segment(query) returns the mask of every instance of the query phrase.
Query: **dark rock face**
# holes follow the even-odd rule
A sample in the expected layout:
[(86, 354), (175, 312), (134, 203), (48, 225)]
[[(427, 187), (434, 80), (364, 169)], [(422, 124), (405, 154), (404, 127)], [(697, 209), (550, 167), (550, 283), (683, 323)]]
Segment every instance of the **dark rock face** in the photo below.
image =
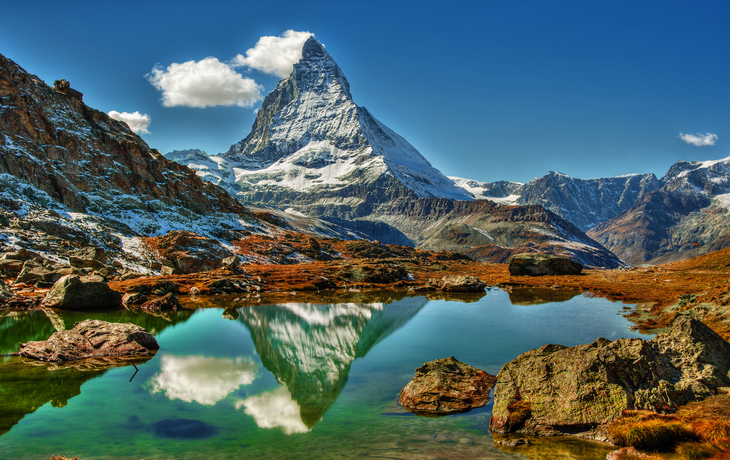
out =
[(509, 265), (509, 274), (515, 276), (568, 275), (576, 275), (581, 273), (583, 268), (582, 264), (561, 257), (532, 253), (524, 253), (513, 256)]
[(110, 289), (102, 277), (89, 276), (91, 277), (81, 277), (72, 274), (63, 277), (57, 281), (46, 295), (42, 302), (43, 306), (65, 309), (117, 308), (121, 306), (121, 293)]
[(151, 354), (158, 350), (159, 346), (153, 336), (144, 329), (131, 323), (110, 323), (98, 320), (86, 320), (76, 324), (72, 330), (56, 332), (46, 341), (20, 343), (20, 355), (29, 358), (50, 362), (72, 361), (90, 358), (97, 358), (107, 356), (140, 355)]
[(489, 393), (496, 381), (496, 377), (472, 366), (463, 363), (452, 357), (427, 362), (415, 371), (416, 377), (401, 390), (399, 402), (405, 409), (418, 415), (431, 416), (439, 416), (466, 412), (472, 409), (484, 406), (489, 400)]
[(490, 427), (496, 433), (518, 432), (526, 434), (549, 435), (571, 434), (601, 440), (608, 440), (604, 427), (627, 409), (665, 411), (686, 403), (704, 399), (716, 393), (717, 388), (730, 386), (730, 344), (704, 324), (687, 316), (680, 316), (673, 325), (671, 331), (647, 341), (640, 339), (621, 339), (612, 342), (602, 337), (590, 344), (570, 348), (558, 345), (549, 345), (524, 353), (503, 367), (497, 377), (494, 407)]
[(181, 307), (177, 299), (173, 293), (169, 293), (161, 297), (145, 302), (141, 304), (141, 308), (146, 311), (152, 312), (163, 311), (176, 311), (181, 308)]
[(447, 275), (440, 279), (431, 278), (427, 280), (426, 288), (430, 290), (438, 290), (446, 292), (483, 292), (486, 287), (486, 283), (475, 277), (470, 275)]

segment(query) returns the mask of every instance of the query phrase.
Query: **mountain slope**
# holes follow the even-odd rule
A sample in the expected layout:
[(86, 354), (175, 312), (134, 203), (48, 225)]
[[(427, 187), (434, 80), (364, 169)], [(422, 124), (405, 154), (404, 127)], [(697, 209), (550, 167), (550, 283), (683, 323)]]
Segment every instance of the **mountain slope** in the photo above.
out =
[(377, 219), (398, 229), (413, 240), (419, 249), (434, 251), (448, 251), (466, 254), (474, 259), (505, 264), (514, 253), (537, 252), (564, 256), (588, 266), (614, 268), (624, 265), (619, 259), (599, 244), (592, 240), (571, 223), (538, 205), (524, 206), (501, 206), (487, 200), (471, 201), (454, 201), (446, 199), (431, 198), (387, 204), (378, 209)]
[[(0, 54), (0, 208), (6, 222), (25, 221), (31, 226), (25, 234), (3, 231), (0, 238), (10, 244), (20, 243), (19, 238), (34, 238), (35, 242), (25, 241), (49, 253), (60, 249), (70, 239), (77, 244), (92, 244), (112, 250), (124, 246), (133, 251), (141, 236), (163, 235), (171, 230), (189, 230), (204, 235), (231, 238), (233, 231), (249, 231), (263, 228), (262, 224), (243, 206), (223, 189), (201, 179), (190, 169), (167, 159), (149, 147), (123, 123), (85, 105), (80, 94), (63, 79), (50, 87)], [(57, 237), (54, 248), (47, 246)]]
[(588, 234), (628, 262), (636, 265), (662, 263), (689, 258), (705, 252), (730, 246), (730, 157), (719, 160), (696, 162), (677, 162), (662, 179), (660, 188), (643, 196), (626, 212), (591, 229)]

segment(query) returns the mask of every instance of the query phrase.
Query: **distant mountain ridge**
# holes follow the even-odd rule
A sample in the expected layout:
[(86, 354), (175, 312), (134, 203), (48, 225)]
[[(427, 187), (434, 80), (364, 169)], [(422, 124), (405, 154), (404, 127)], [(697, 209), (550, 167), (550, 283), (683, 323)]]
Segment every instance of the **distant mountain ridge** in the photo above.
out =
[(659, 188), (660, 182), (653, 173), (635, 174), (605, 178), (587, 179), (574, 178), (565, 174), (552, 171), (542, 177), (533, 179), (527, 184), (503, 181), (488, 183), (452, 177), (455, 183), (474, 195), (478, 199), (485, 199), (504, 204), (540, 205), (573, 223), (583, 231), (587, 231), (602, 222), (612, 219), (628, 209), (643, 195)]
[(688, 258), (705, 252), (730, 246), (730, 157), (718, 160), (688, 162), (684, 161), (674, 164), (660, 181), (660, 187), (640, 197), (632, 207), (622, 214), (591, 229), (588, 234), (626, 261), (635, 265), (662, 263)]

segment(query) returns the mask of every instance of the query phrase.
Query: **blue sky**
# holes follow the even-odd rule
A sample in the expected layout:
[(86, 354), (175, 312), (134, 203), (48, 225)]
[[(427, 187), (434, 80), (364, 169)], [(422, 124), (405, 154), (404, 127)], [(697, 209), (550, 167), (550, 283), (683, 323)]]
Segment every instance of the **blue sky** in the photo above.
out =
[[(63, 77), (85, 95), (84, 102), (98, 110), (146, 114), (152, 119), (142, 139), (163, 153), (176, 149), (199, 148), (212, 155), (224, 151), (249, 133), (259, 101), (251, 106), (165, 107), (162, 93), (146, 78), (154, 69), (212, 57), (223, 64), (243, 55), (265, 36), (279, 37), (287, 30), (312, 32), (326, 46), (349, 79), (354, 101), (411, 142), (432, 164), (446, 174), (486, 181), (509, 180), (526, 182), (551, 170), (586, 179), (649, 171), (661, 176), (675, 161), (716, 159), (730, 156), (730, 1), (475, 1), (261, 2), (208, 0), (188, 7), (182, 2), (70, 0), (66, 2), (2, 2), (0, 52), (49, 84)], [(280, 78), (246, 66), (234, 69), (244, 79), (252, 79), (265, 97)], [(679, 133), (707, 136), (705, 145), (697, 146), (682, 140)]]

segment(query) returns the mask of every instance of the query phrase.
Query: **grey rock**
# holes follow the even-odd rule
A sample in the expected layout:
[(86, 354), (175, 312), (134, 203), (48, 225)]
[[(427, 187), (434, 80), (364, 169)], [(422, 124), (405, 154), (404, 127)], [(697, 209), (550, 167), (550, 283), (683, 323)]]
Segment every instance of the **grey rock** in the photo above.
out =
[(102, 277), (81, 277), (72, 274), (64, 276), (55, 283), (42, 302), (42, 306), (65, 309), (115, 308), (121, 307), (121, 294), (109, 288)]
[(590, 344), (571, 347), (550, 344), (522, 354), (501, 368), (495, 388), (495, 401), (490, 427), (496, 434), (513, 432), (542, 435), (576, 435), (604, 441), (609, 440), (605, 430), (605, 426), (627, 409), (661, 411), (669, 411), (683, 404), (704, 399), (715, 394), (720, 388), (730, 385), (730, 345), (711, 329), (699, 321), (686, 316), (680, 316), (675, 321), (670, 331), (649, 341), (636, 338), (611, 341), (601, 338)]
[(40, 281), (52, 281), (54, 272), (45, 268), (43, 265), (33, 260), (26, 260), (22, 269), (15, 281), (16, 284), (28, 284)]

